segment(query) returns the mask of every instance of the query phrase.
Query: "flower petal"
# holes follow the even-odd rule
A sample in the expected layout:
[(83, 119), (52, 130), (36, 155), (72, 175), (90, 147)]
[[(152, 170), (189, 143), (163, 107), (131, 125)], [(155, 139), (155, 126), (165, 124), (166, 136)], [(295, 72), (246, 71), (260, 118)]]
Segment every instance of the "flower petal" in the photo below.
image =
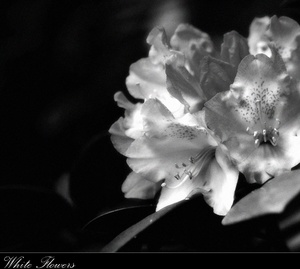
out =
[[(239, 140), (243, 140), (240, 137), (245, 132), (245, 138), (248, 138), (248, 134), (246, 132), (246, 127), (244, 123), (240, 118), (239, 114), (233, 112), (233, 108), (231, 106), (231, 99), (233, 99), (232, 94), (230, 91), (220, 93), (216, 94), (215, 96), (205, 103), (205, 109), (204, 107), (205, 114), (205, 118), (208, 128), (213, 131), (214, 134), (219, 138), (222, 143), (226, 143), (239, 135)], [(239, 146), (237, 143), (235, 146)], [(238, 143), (238, 141), (235, 142)]]
[[(271, 56), (271, 52), (270, 52), (268, 47), (269, 39), (265, 35), (270, 23), (270, 17), (266, 16), (258, 18), (256, 18), (253, 20), (250, 26), (249, 31), (248, 41), (249, 49), (250, 53), (254, 55), (261, 53), (265, 53), (266, 55)], [(269, 51), (269, 53), (266, 52)]]
[(150, 134), (151, 128), (154, 124), (155, 128), (155, 129), (159, 129), (161, 123), (162, 123), (164, 127), (164, 122), (167, 120), (171, 120), (175, 119), (173, 115), (168, 109), (160, 100), (156, 99), (148, 99), (143, 105), (141, 113), (142, 113), (143, 118), (144, 122), (143, 121), (144, 129), (147, 133), (148, 131), (148, 137)]
[(141, 112), (142, 104), (138, 103), (134, 104), (129, 101), (122, 92), (117, 92), (114, 96), (115, 101), (117, 102), (118, 106), (125, 109), (125, 118), (121, 117), (110, 127), (109, 132), (111, 135), (111, 139), (112, 143), (117, 150), (122, 154), (126, 152), (129, 146), (133, 141), (135, 139), (143, 135), (144, 134), (142, 117)]
[(290, 75), (296, 79), (299, 80), (300, 68), (300, 36), (295, 37), (296, 49), (292, 51), (291, 55), (291, 59), (290, 60), (287, 64), (287, 68)]
[(228, 63), (209, 56), (204, 56), (200, 63), (200, 84), (207, 101), (208, 100), (220, 92), (229, 90), (229, 86), (233, 81), (236, 72), (232, 66)]
[(288, 72), (293, 78), (294, 76), (297, 80), (299, 76), (299, 64), (300, 46), (299, 42), (300, 36), (300, 27), (298, 23), (294, 20), (290, 18), (284, 16), (277, 18), (277, 16), (273, 16), (270, 23), (270, 27), (267, 33), (269, 37), (276, 45), (279, 50), (280, 54), (285, 62), (287, 67)]
[(138, 99), (142, 99), (146, 100), (150, 98), (157, 98), (167, 106), (169, 110), (173, 113), (179, 116), (183, 114), (184, 110), (184, 106), (174, 97), (168, 92), (166, 82), (166, 78), (165, 69), (163, 65), (156, 65), (151, 62), (149, 58), (144, 58), (134, 63), (130, 66), (130, 70), (129, 75), (126, 79), (126, 85), (130, 94), (134, 97)]
[(221, 59), (226, 62), (230, 63), (234, 68), (236, 71), (237, 69), (239, 64), (243, 58), (249, 54), (249, 49), (246, 38), (245, 38), (235, 31), (232, 31), (225, 34), (224, 35), (224, 40), (221, 46)]
[(267, 36), (275, 43), (277, 48), (278, 48), (281, 55), (284, 60), (290, 59), (292, 51), (296, 50), (297, 44), (295, 41), (296, 37), (300, 35), (300, 27), (298, 23), (294, 20), (288, 17), (282, 16), (278, 18), (276, 15), (272, 16), (270, 22), (270, 26), (267, 32)]
[[(289, 156), (285, 151), (283, 146), (279, 143), (276, 147), (269, 145), (261, 145), (256, 149), (245, 159), (239, 162), (238, 166), (241, 171), (245, 176), (248, 182), (253, 183), (258, 183), (262, 184), (271, 178), (291, 169), (292, 168), (291, 164), (293, 161), (293, 157)], [(299, 148), (299, 146), (296, 147)]]
[(153, 64), (149, 58), (143, 58), (130, 65), (129, 75), (126, 79), (126, 85), (129, 92), (132, 96), (138, 99), (147, 99), (154, 96), (158, 96), (168, 94), (165, 83), (166, 79), (164, 69), (162, 65)]
[(119, 107), (121, 107), (125, 108), (125, 116), (123, 122), (122, 120), (124, 134), (125, 133), (128, 137), (135, 139), (139, 137), (144, 134), (143, 128), (143, 124), (141, 112), (143, 103), (138, 103), (134, 104), (129, 101), (122, 92), (117, 92), (114, 96), (114, 98), (117, 103)]
[(172, 177), (176, 176), (177, 172), (176, 168), (176, 164), (179, 163), (187, 162), (191, 156), (195, 156), (198, 152), (195, 146), (188, 145), (189, 147), (186, 146), (184, 142), (178, 139), (151, 139), (144, 137), (134, 141), (130, 146), (126, 152), (126, 156), (128, 157), (127, 162), (133, 171), (140, 173), (145, 177), (149, 178), (149, 180), (156, 182), (161, 180), (167, 177)]
[(208, 134), (203, 127), (201, 128), (196, 124), (201, 121), (195, 120), (189, 113), (181, 120), (172, 119), (164, 106), (157, 100), (150, 100), (145, 103), (144, 119), (145, 121), (145, 136), (134, 141), (127, 150), (125, 155), (130, 158), (127, 161), (132, 170), (143, 175), (148, 179), (156, 182), (167, 177), (173, 177), (177, 174), (176, 163), (188, 162), (189, 158), (198, 154), (203, 149), (217, 144)]
[(188, 61), (187, 69), (193, 74), (197, 74), (199, 70), (199, 65), (200, 61), (205, 55), (209, 55), (213, 54), (214, 50), (213, 43), (207, 33), (203, 32), (189, 24), (185, 24), (183, 23), (178, 26), (175, 31), (170, 41), (172, 48), (181, 51), (185, 56)]
[[(239, 67), (239, 69), (233, 85), (231, 87), (232, 94), (235, 95), (237, 107), (235, 111), (237, 112), (244, 121), (245, 125), (250, 124), (255, 128), (255, 126), (261, 123), (257, 121), (265, 121), (269, 122), (276, 117), (279, 118), (282, 111), (280, 102), (285, 96), (289, 94), (289, 84), (290, 78), (286, 72), (282, 67), (281, 62), (273, 62), (270, 58), (263, 54), (259, 54), (255, 57), (251, 55), (244, 58)], [(260, 99), (262, 107), (260, 112), (258, 109), (256, 101)]]
[(215, 214), (222, 215), (226, 215), (233, 203), (235, 190), (239, 173), (222, 151), (218, 147), (216, 153), (216, 158), (208, 159), (203, 165), (203, 167), (198, 176), (190, 180), (187, 180), (175, 188), (169, 187), (168, 184), (163, 187), (159, 199), (156, 209), (157, 211), (169, 205), (188, 198), (190, 194), (198, 190), (202, 193), (206, 202), (212, 207)]
[(178, 66), (177, 61), (172, 56), (166, 63), (167, 87), (170, 94), (176, 98), (185, 106), (186, 110), (191, 112), (198, 111), (202, 108), (205, 100), (205, 97), (200, 86), (199, 81), (193, 76), (192, 76), (184, 66)]
[(146, 38), (147, 43), (151, 45), (151, 47), (149, 51), (149, 59), (150, 59), (152, 63), (156, 65), (164, 62), (165, 58), (166, 57), (170, 55), (171, 55), (170, 48), (170, 46), (167, 40), (166, 32), (165, 32), (164, 28), (160, 27), (154, 27), (148, 35), (147, 40)]
[(239, 168), (246, 177), (249, 182), (256, 182), (263, 183), (271, 177), (276, 176), (284, 171), (289, 170), (300, 162), (300, 157), (298, 153), (300, 150), (300, 134), (299, 130), (300, 124), (298, 121), (300, 108), (299, 106), (300, 100), (299, 92), (293, 89), (287, 97), (286, 105), (281, 114), (281, 118), (280, 134), (277, 145), (274, 147), (269, 144), (261, 145), (257, 148), (255, 147), (253, 138), (248, 134), (244, 133), (245, 129), (240, 127), (243, 125), (238, 123), (239, 118), (234, 118), (235, 114), (231, 114), (233, 118), (232, 120), (225, 116), (227, 105), (219, 99), (220, 95), (213, 99), (216, 103), (211, 102), (211, 105), (220, 106), (214, 109), (220, 114), (210, 111), (205, 113), (209, 126), (211, 126), (210, 122), (218, 121), (221, 129), (217, 131), (221, 132), (229, 126), (229, 131), (225, 133), (220, 134), (225, 144), (230, 150), (231, 155), (237, 160)]
[(125, 153), (128, 149), (131, 144), (134, 140), (126, 135), (125, 133), (124, 124), (124, 118), (121, 117), (110, 127), (109, 132), (111, 135), (111, 140), (113, 145), (117, 151), (124, 155)]
[[(279, 128), (285, 130), (284, 121), (289, 122), (293, 117), (291, 111), (299, 116), (298, 107), (295, 100), (299, 100), (299, 94), (297, 90), (293, 89), (290, 79), (285, 70), (280, 56), (276, 55), (274, 50), (272, 59), (263, 54), (259, 54), (255, 57), (251, 55), (245, 57), (239, 67), (235, 81), (232, 85), (230, 91), (225, 93), (221, 93), (205, 104), (207, 125), (218, 135), (223, 143), (228, 147), (230, 154), (237, 164), (241, 172), (243, 172), (249, 182), (257, 182), (262, 183), (271, 177), (287, 169), (292, 168), (287, 163), (296, 163), (291, 158), (289, 153), (291, 145), (280, 143), (284, 140), (281, 136), (276, 147), (270, 144), (262, 145), (256, 148), (253, 136), (247, 130), (249, 126), (254, 131), (261, 131), (268, 126), (274, 126), (279, 119), (284, 124)], [(257, 108), (256, 103), (259, 99), (262, 105), (260, 109)], [(289, 102), (290, 98), (298, 94), (298, 97)]]
[[(189, 161), (190, 157), (196, 156), (202, 149), (209, 145), (204, 133), (201, 137), (196, 129), (189, 128), (185, 128), (181, 126), (176, 126), (171, 124), (166, 126), (164, 134), (167, 135), (163, 138), (154, 138), (156, 137), (149, 138), (145, 136), (133, 142), (125, 153), (128, 158), (127, 162), (134, 172), (140, 173), (145, 177), (155, 182), (168, 177), (174, 178), (177, 174), (176, 164), (181, 164)], [(188, 130), (188, 134), (184, 133)]]
[(268, 17), (258, 18), (253, 21), (250, 28), (250, 32), (249, 36), (248, 41), (250, 48), (250, 52), (253, 54), (263, 53), (270, 57), (272, 54), (272, 52), (268, 46), (270, 42), (273, 42), (278, 50), (286, 65), (288, 73), (293, 77), (298, 78), (299, 74), (299, 52), (300, 50), (299, 45), (300, 27), (298, 23), (294, 20), (288, 17), (283, 16), (279, 18), (275, 15), (270, 18)]
[[(233, 124), (237, 127), (237, 125), (243, 126), (244, 132), (246, 131), (246, 127), (251, 125), (254, 129), (259, 123), (261, 116), (264, 116), (264, 120), (272, 119), (279, 115), (282, 111), (279, 104), (283, 95), (287, 95), (290, 91), (289, 86), (289, 77), (283, 68), (279, 58), (271, 59), (262, 53), (255, 56), (249, 55), (245, 57), (239, 66), (238, 72), (234, 82), (231, 86), (231, 91), (221, 94), (213, 100), (206, 103), (206, 107), (212, 109), (219, 115), (221, 114), (217, 111), (221, 106), (224, 113), (226, 109), (220, 102), (225, 102), (227, 107), (227, 113), (223, 115), (233, 119), (239, 121)], [(232, 125), (228, 128), (223, 123), (222, 128), (222, 132), (234, 134), (232, 133), (242, 129), (232, 130)], [(263, 106), (261, 110), (262, 114), (258, 111), (256, 103), (257, 99), (261, 101)], [(220, 129), (215, 123), (211, 121), (214, 126), (215, 124), (216, 129)]]
[(125, 194), (125, 198), (146, 199), (154, 199), (156, 194), (161, 188), (161, 184), (160, 182), (156, 183), (154, 183), (146, 179), (139, 174), (135, 173), (136, 172), (131, 172), (123, 183), (121, 189)]
[(210, 171), (209, 175), (205, 175), (207, 184), (204, 186), (210, 189), (209, 193), (204, 193), (204, 197), (206, 201), (213, 209), (215, 214), (222, 215), (226, 215), (230, 209), (233, 203), (234, 199), (234, 195), (239, 175), (239, 172), (228, 157), (221, 148), (221, 146), (216, 148), (215, 159), (216, 157), (216, 163), (212, 162), (210, 165)]
[(196, 191), (203, 193), (203, 194), (209, 192), (209, 188), (208, 190), (204, 185), (205, 181), (198, 177), (194, 178), (196, 179), (191, 180), (187, 180), (177, 188), (170, 188), (167, 186), (163, 185), (156, 208), (156, 212), (167, 206), (178, 202), (187, 199), (191, 193), (193, 193)]

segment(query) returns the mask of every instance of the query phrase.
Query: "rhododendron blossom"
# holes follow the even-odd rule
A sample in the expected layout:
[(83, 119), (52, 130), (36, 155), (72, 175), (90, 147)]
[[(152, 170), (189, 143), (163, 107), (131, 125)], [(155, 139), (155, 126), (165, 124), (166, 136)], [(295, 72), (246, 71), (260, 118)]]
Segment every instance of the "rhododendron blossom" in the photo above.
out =
[(128, 157), (128, 164), (135, 172), (140, 174), (152, 182), (161, 182), (163, 187), (158, 201), (157, 210), (167, 205), (184, 199), (193, 191), (198, 190), (202, 192), (206, 200), (214, 209), (217, 214), (226, 214), (232, 205), (234, 196), (234, 191), (238, 176), (238, 172), (232, 165), (216, 141), (206, 128), (203, 119), (203, 111), (193, 115), (188, 113), (181, 118), (175, 119), (173, 115), (158, 100), (150, 99), (143, 106), (143, 111), (145, 126), (145, 135), (134, 141), (129, 147), (124, 155)]
[(148, 57), (139, 60), (131, 65), (126, 82), (127, 90), (138, 101), (132, 104), (121, 91), (115, 94), (116, 103), (125, 110), (124, 116), (114, 123), (109, 130), (113, 144), (120, 153), (127, 157), (127, 162), (132, 171), (121, 186), (126, 198), (157, 199), (156, 210), (188, 198), (195, 192), (200, 192), (216, 214), (226, 215), (235, 201), (235, 192), (240, 172), (251, 183), (263, 184), (268, 180), (290, 170), (300, 162), (299, 116), (300, 112), (300, 91), (297, 73), (299, 69), (298, 45), (300, 29), (296, 22), (286, 17), (273, 17), (254, 18), (250, 28), (249, 37), (245, 38), (234, 30), (224, 34), (220, 49), (216, 48), (209, 35), (188, 24), (180, 24), (169, 41), (163, 28), (154, 28), (148, 36), (147, 41), (150, 46)]
[(285, 171), (289, 170), (300, 162), (300, 140), (299, 136), (300, 126), (300, 122), (299, 118), (300, 114), (300, 101), (299, 84), (288, 75), (283, 60), (275, 48), (272, 48), (272, 57), (270, 58), (264, 54), (250, 55), (246, 56), (240, 64), (236, 78), (229, 91), (218, 94), (206, 103), (206, 118), (207, 124), (220, 138), (223, 144), (227, 147), (237, 166), (249, 182), (263, 183), (267, 180)]
[(300, 27), (298, 23), (292, 19), (288, 17), (283, 16), (279, 18), (275, 15), (271, 17), (266, 16), (261, 18), (255, 18), (251, 24), (249, 34), (248, 40), (249, 48), (251, 54), (255, 55), (259, 53), (263, 53), (270, 57), (272, 53), (271, 48), (270, 50), (269, 46), (272, 42), (285, 62), (288, 73), (296, 79), (299, 79), (300, 69)]

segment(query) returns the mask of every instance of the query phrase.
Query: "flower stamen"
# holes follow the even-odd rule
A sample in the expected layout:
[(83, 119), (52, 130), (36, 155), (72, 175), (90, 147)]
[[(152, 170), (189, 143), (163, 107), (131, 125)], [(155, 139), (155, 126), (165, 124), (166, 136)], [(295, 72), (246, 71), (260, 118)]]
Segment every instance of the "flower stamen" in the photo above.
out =
[(256, 148), (258, 148), (260, 144), (260, 140), (258, 139), (256, 139), (254, 143)]
[[(271, 126), (267, 129), (263, 129), (262, 132), (254, 131), (252, 132), (250, 128), (251, 127), (247, 127), (246, 132), (251, 135), (253, 135), (255, 147), (260, 147), (258, 146), (262, 143), (266, 143), (270, 142), (272, 144), (270, 145), (276, 146), (278, 141), (279, 133), (278, 127), (276, 128), (274, 127), (273, 129)], [(277, 122), (281, 122), (277, 119), (276, 120)], [(276, 125), (279, 126), (279, 124)]]
[(279, 133), (279, 129), (281, 122), (278, 118), (275, 119), (275, 123), (273, 123), (273, 126), (269, 126), (269, 128), (267, 128), (267, 124), (264, 118), (265, 113), (263, 113), (262, 106), (262, 102), (260, 98), (256, 98), (254, 102), (255, 102), (255, 105), (258, 118), (259, 121), (261, 126), (260, 128), (263, 130), (259, 131), (256, 130), (254, 132), (250, 126), (246, 127), (246, 131), (249, 135), (253, 135), (255, 148), (256, 147), (260, 147), (258, 146), (262, 143), (268, 143), (268, 141), (271, 145), (276, 146), (278, 141)]
[(179, 187), (181, 185), (188, 179), (192, 180), (194, 178), (198, 175), (202, 168), (209, 163), (211, 158), (213, 158), (213, 157), (215, 153), (215, 147), (211, 146), (209, 146), (195, 156), (193, 156), (189, 157), (188, 162), (189, 163), (182, 162), (181, 166), (176, 163), (174, 164), (175, 168), (179, 170), (174, 176), (174, 177), (178, 182), (179, 180), (178, 184), (172, 185), (174, 184), (171, 185), (167, 183), (162, 185), (162, 187), (175, 188)]
[(263, 129), (262, 133), (263, 135), (263, 140), (266, 144), (267, 140), (267, 133), (266, 129)]

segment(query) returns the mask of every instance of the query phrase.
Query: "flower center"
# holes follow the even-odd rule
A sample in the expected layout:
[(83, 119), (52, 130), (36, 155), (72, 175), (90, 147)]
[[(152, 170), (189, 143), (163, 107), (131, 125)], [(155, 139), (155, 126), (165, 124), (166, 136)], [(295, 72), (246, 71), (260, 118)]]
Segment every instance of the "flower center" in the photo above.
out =
[(214, 157), (215, 153), (215, 147), (211, 146), (208, 146), (197, 154), (196, 156), (191, 156), (188, 160), (187, 162), (182, 162), (181, 165), (180, 165), (176, 163), (174, 165), (177, 170), (177, 172), (174, 176), (175, 180), (177, 181), (172, 180), (166, 181), (162, 184), (162, 187), (167, 186), (165, 187), (172, 188), (176, 188), (183, 184), (187, 180), (191, 180), (196, 177), (205, 166), (210, 163), (211, 159)]
[[(274, 146), (276, 146), (278, 141), (279, 136), (279, 132), (280, 120), (276, 118), (273, 126), (268, 126), (267, 128), (267, 122), (264, 116), (269, 113), (263, 113), (262, 108), (262, 103), (261, 99), (257, 99), (255, 100), (255, 104), (257, 111), (257, 115), (259, 123), (255, 125), (260, 127), (256, 128), (260, 130), (257, 130), (253, 131), (249, 126), (246, 130), (248, 134), (253, 135), (255, 147), (257, 147), (262, 143), (269, 143)], [(274, 107), (270, 110), (272, 110), (271, 114), (275, 113), (273, 111)]]

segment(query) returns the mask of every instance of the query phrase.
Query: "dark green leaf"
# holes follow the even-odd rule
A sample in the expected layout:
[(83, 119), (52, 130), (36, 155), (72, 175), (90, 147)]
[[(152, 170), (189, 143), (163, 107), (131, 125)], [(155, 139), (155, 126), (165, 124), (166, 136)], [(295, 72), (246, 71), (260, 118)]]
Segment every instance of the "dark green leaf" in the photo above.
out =
[(282, 212), (289, 201), (293, 198), (299, 193), (300, 189), (300, 173), (299, 169), (294, 171), (284, 173), (277, 177), (265, 183), (264, 185), (250, 193), (236, 203), (222, 221), (223, 225), (228, 225), (258, 217), (263, 215), (270, 214), (277, 214)]
[(126, 158), (116, 151), (110, 140), (110, 136), (108, 132), (104, 132), (90, 141), (86, 146), (74, 164), (70, 174), (70, 195), (74, 203), (78, 209), (83, 223), (84, 223), (94, 217), (100, 212), (104, 210), (113, 208), (124, 200), (124, 195), (121, 190), (121, 185), (130, 171), (130, 170), (126, 162)]
[(73, 208), (60, 196), (50, 190), (28, 186), (4, 186), (0, 188), (0, 214), (1, 218), (0, 227), (0, 250), (5, 251), (34, 251), (67, 250), (75, 249), (76, 240), (74, 232), (79, 228)]
[(89, 238), (88, 248), (94, 251), (98, 251), (105, 245), (120, 233), (155, 211), (155, 206), (149, 203), (148, 204), (142, 201), (131, 201), (131, 203), (127, 203), (118, 208), (105, 212), (96, 217), (90, 221), (83, 227), (83, 231)]
[[(229, 249), (242, 249), (236, 246), (241, 243), (234, 240), (227, 240), (232, 237), (231, 230), (221, 224), (221, 217), (213, 213), (212, 208), (205, 202), (201, 193), (196, 191), (189, 196), (189, 199), (170, 205), (150, 215), (124, 231), (114, 238), (110, 243), (103, 247), (102, 252), (145, 252), (166, 252), (170, 251), (174, 252), (207, 251), (213, 251), (220, 250), (225, 251)], [(239, 228), (233, 230), (235, 234), (240, 234), (239, 239), (244, 237), (239, 230)]]
[(149, 226), (164, 216), (175, 208), (179, 205), (185, 202), (186, 201), (181, 201), (174, 204), (168, 206), (152, 214), (151, 214), (134, 225), (130, 227), (121, 233), (116, 237), (100, 251), (104, 252), (115, 252), (117, 251), (132, 239)]
[(286, 245), (290, 251), (296, 252), (300, 252), (300, 242), (299, 238), (300, 232), (300, 194), (299, 194), (291, 200), (287, 205), (284, 211), (280, 216), (278, 219), (278, 226), (281, 232), (281, 236), (284, 240)]

